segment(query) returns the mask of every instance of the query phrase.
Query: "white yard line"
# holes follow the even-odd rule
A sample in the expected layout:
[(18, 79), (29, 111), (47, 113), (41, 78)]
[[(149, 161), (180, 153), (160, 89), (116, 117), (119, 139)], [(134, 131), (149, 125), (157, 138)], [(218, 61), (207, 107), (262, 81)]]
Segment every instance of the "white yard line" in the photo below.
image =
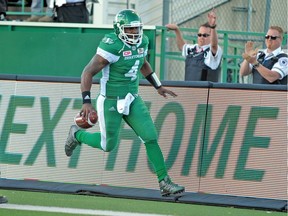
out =
[(91, 215), (111, 216), (169, 216), (167, 215), (153, 214), (125, 212), (110, 211), (104, 210), (81, 209), (73, 208), (52, 207), (40, 206), (27, 205), (7, 204), (0, 204), (0, 208), (7, 209), (23, 210), (36, 211), (46, 212), (65, 213), (75, 214), (82, 215), (80, 214)]

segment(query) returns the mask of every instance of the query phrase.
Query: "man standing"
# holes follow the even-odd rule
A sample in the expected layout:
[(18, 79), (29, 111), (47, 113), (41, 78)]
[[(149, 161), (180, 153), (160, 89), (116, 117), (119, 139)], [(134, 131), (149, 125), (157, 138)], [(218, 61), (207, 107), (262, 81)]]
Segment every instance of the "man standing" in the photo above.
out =
[(220, 65), (222, 57), (222, 50), (218, 43), (218, 38), (216, 28), (216, 14), (214, 9), (208, 13), (208, 22), (200, 26), (197, 36), (198, 36), (198, 44), (187, 44), (184, 40), (182, 36), (178, 26), (175, 24), (167, 24), (166, 27), (170, 30), (174, 30), (176, 35), (176, 40), (178, 48), (182, 52), (182, 56), (186, 57), (185, 64), (185, 81), (207, 81), (218, 82), (220, 75), (221, 69)]
[(176, 97), (175, 93), (163, 87), (157, 76), (146, 59), (149, 41), (147, 36), (143, 34), (143, 26), (140, 16), (133, 10), (122, 10), (116, 16), (114, 20), (114, 32), (106, 35), (100, 43), (97, 52), (82, 72), (81, 83), (81, 87), (83, 102), (81, 113), (87, 119), (89, 113), (94, 111), (91, 102), (90, 90), (92, 85), (92, 78), (103, 69), (100, 84), (100, 93), (97, 99), (97, 110), (100, 129), (100, 133), (89, 133), (80, 129), (75, 125), (71, 126), (65, 145), (65, 152), (67, 156), (71, 156), (75, 148), (82, 143), (109, 153), (118, 145), (120, 128), (122, 119), (130, 126), (145, 145), (147, 155), (153, 166), (157, 176), (162, 197), (163, 196), (175, 195), (184, 192), (185, 188), (172, 182), (167, 172), (163, 155), (158, 143), (158, 135), (154, 124), (148, 109), (143, 100), (138, 94), (138, 89), (140, 76), (140, 72), (157, 90), (158, 94), (166, 98), (167, 94)]
[(89, 23), (89, 14), (88, 10), (86, 6), (86, 1), (84, 0), (55, 0), (56, 10), (56, 22), (69, 23)]
[(288, 55), (282, 51), (281, 46), (283, 39), (283, 29), (278, 26), (271, 26), (268, 31), (265, 37), (265, 43), (267, 48), (263, 51), (259, 51), (253, 48), (254, 44), (252, 41), (248, 41), (245, 45), (245, 52), (242, 56), (244, 60), (241, 65), (240, 70), (240, 75), (244, 76), (248, 75), (252, 73), (253, 77), (253, 84), (280, 84), (287, 85), (288, 63)]

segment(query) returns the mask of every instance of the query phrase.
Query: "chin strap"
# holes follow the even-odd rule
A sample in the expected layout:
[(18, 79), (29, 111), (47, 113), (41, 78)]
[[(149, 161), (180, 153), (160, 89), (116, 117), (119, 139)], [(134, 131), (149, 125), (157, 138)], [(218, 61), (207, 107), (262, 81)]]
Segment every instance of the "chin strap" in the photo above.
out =
[(148, 76), (144, 77), (157, 89), (159, 89), (162, 85), (155, 72), (150, 73)]

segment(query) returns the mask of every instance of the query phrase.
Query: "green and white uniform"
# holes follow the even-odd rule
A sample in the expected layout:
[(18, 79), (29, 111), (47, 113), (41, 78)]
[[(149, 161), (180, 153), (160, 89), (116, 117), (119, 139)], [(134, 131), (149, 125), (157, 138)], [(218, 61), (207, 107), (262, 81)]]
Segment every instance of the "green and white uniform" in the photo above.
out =
[(103, 69), (103, 75), (101, 79), (101, 89), (100, 93), (105, 96), (116, 96), (125, 97), (128, 92), (134, 94), (138, 94), (139, 76), (139, 72), (144, 62), (144, 58), (147, 54), (148, 48), (148, 38), (144, 36), (141, 43), (132, 46), (125, 44), (120, 40), (118, 38), (115, 33), (110, 33), (104, 37), (101, 41), (97, 50), (97, 54), (101, 56), (111, 63)]
[[(144, 143), (146, 147), (147, 155), (153, 166), (160, 182), (167, 174), (162, 152), (158, 144), (158, 135), (150, 114), (144, 102), (138, 93), (140, 70), (143, 65), (146, 54), (147, 55), (149, 42), (147, 36), (143, 35), (142, 41), (134, 45), (128, 45), (120, 40), (115, 33), (109, 33), (103, 38), (97, 50), (97, 54), (106, 59), (110, 64), (103, 68), (101, 82), (100, 93), (97, 99), (97, 107), (98, 119), (101, 133), (89, 133), (85, 131), (80, 131), (76, 133), (76, 137), (79, 142), (88, 144), (93, 147), (101, 149), (108, 152), (112, 150), (118, 145), (119, 139), (119, 132), (122, 119), (130, 126)], [(120, 114), (117, 110), (117, 99), (123, 99), (130, 92), (135, 98), (130, 107), (130, 111), (128, 115)]]

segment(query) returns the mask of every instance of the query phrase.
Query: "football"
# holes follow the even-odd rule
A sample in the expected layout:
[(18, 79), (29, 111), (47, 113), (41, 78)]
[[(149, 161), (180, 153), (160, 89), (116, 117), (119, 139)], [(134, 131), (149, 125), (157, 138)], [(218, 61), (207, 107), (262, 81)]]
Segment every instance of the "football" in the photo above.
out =
[(88, 118), (87, 120), (82, 116), (80, 112), (76, 114), (75, 118), (74, 116), (74, 121), (77, 126), (81, 128), (86, 129), (93, 127), (97, 122), (98, 121), (98, 117), (97, 112), (93, 111), (88, 114)]

